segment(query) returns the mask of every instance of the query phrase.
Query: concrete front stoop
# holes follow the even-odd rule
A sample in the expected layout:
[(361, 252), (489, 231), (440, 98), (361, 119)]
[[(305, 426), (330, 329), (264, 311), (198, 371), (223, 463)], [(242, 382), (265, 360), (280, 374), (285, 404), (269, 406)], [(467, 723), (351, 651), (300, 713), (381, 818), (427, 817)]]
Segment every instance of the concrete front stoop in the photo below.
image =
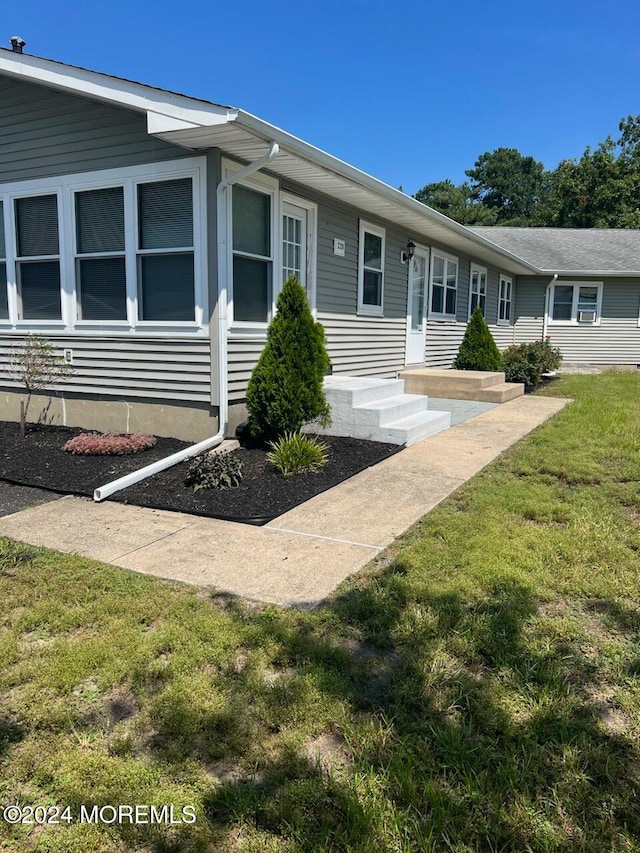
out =
[(405, 393), (403, 379), (394, 380), (333, 375), (325, 378), (324, 389), (326, 398), (331, 407), (332, 422), (328, 428), (320, 428), (314, 424), (305, 427), (305, 431), (334, 436), (344, 436), (408, 446), (448, 428), (451, 420), (451, 413), (427, 410), (428, 400), (424, 395)]
[(504, 372), (477, 371), (448, 369), (420, 368), (401, 371), (399, 377), (404, 380), (406, 389), (409, 393), (437, 397), (497, 403), (504, 403), (524, 395), (524, 385), (520, 383), (506, 383)]

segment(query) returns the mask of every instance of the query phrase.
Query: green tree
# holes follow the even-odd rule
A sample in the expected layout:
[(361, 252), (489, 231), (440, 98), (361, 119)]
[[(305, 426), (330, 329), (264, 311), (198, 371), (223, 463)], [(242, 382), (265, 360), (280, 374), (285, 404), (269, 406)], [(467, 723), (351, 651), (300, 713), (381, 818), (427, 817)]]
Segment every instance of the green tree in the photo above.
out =
[(285, 282), (277, 301), (277, 311), (269, 326), (266, 345), (251, 376), (247, 391), (247, 405), (249, 412), (249, 428), (251, 435), (262, 440), (272, 440), (288, 432), (297, 432), (304, 423), (318, 418), (324, 426), (329, 420), (329, 408), (323, 392), (323, 380), (330, 364), (325, 345), (324, 328), (313, 319), (304, 289), (297, 279), (291, 277)]
[(495, 224), (497, 217), (496, 212), (487, 208), (480, 202), (473, 199), (470, 185), (466, 182), (456, 186), (448, 179), (444, 181), (428, 183), (413, 196), (419, 201), (456, 221), (466, 225), (490, 225)]
[(561, 227), (604, 228), (640, 228), (640, 116), (630, 116), (619, 123), (620, 137), (615, 141), (610, 135), (594, 149), (587, 147), (580, 159), (564, 159), (549, 176), (544, 217), (545, 224)]
[(452, 366), (456, 369), (465, 370), (502, 371), (502, 358), (491, 333), (484, 319), (481, 309), (476, 307), (467, 326), (464, 337), (460, 345), (459, 350)]
[(466, 171), (467, 176), (471, 179), (471, 197), (481, 202), (483, 206), (495, 211), (498, 223), (527, 225), (535, 224), (544, 184), (544, 165), (530, 156), (523, 156), (517, 149), (501, 147), (483, 154), (476, 160), (474, 168)]

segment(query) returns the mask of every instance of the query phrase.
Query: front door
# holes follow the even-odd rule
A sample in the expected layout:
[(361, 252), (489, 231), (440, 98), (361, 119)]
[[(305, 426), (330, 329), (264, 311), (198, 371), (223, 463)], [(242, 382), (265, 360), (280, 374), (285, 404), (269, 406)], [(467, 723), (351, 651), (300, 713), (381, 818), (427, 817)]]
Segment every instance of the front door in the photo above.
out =
[(428, 257), (428, 251), (415, 248), (415, 253), (409, 264), (408, 301), (406, 364), (423, 364), (425, 360), (426, 304)]

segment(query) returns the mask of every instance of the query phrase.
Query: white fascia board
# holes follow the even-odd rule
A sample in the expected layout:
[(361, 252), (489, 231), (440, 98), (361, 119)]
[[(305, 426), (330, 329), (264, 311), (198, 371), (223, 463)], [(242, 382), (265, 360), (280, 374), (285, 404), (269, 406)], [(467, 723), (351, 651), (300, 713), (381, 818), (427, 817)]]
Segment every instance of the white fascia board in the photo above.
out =
[(151, 112), (158, 116), (165, 116), (196, 126), (212, 126), (232, 120), (237, 114), (237, 110), (202, 101), (137, 83), (25, 54), (16, 54), (10, 51), (0, 51), (0, 73), (29, 83), (44, 85), (58, 90), (146, 113)]
[(236, 124), (265, 139), (277, 141), (286, 149), (330, 171), (348, 179), (387, 198), (395, 203), (400, 204), (412, 211), (437, 223), (456, 233), (475, 244), (496, 253), (518, 266), (536, 275), (540, 271), (529, 262), (501, 247), (413, 198), (351, 165), (256, 117), (239, 109), (234, 120)]

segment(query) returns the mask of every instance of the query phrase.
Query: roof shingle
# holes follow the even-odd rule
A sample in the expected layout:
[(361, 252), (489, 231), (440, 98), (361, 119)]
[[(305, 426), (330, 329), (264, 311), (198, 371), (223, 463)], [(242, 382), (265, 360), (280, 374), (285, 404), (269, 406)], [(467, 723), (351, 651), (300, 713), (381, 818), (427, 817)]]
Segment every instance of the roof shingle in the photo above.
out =
[(542, 270), (555, 272), (588, 271), (635, 272), (640, 271), (640, 229), (589, 229), (474, 226), (471, 230), (538, 267)]

